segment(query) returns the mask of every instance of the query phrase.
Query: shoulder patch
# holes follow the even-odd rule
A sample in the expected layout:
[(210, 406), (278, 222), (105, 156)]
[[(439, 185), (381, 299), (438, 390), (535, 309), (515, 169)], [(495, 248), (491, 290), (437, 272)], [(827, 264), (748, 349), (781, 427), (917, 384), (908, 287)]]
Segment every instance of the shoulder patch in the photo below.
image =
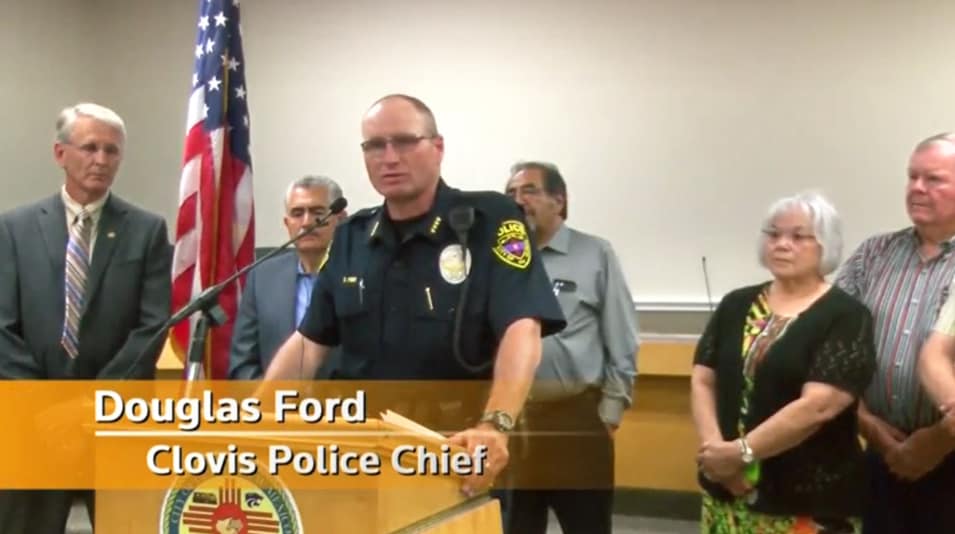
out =
[(531, 244), (524, 224), (520, 220), (510, 219), (502, 222), (496, 232), (496, 238), (493, 252), (498, 259), (507, 265), (523, 270), (529, 266), (532, 256)]

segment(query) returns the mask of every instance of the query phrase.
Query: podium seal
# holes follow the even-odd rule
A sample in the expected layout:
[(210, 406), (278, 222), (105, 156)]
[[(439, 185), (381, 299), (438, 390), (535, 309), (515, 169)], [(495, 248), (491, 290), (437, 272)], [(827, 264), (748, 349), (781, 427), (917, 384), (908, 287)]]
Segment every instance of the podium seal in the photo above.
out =
[(166, 495), (161, 510), (159, 534), (302, 534), (302, 522), (297, 508), (290, 492), (276, 479), (258, 473), (250, 476), (194, 476), (180, 477)]

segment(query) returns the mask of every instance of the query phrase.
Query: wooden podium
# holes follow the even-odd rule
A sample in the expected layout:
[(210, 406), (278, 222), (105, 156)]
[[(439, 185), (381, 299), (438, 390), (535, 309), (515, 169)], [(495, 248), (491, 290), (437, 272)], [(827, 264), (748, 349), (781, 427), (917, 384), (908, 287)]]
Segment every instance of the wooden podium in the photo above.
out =
[[(391, 467), (391, 452), (399, 445), (424, 445), (437, 452), (442, 441), (430, 436), (408, 435), (406, 430), (375, 418), (361, 425), (327, 424), (308, 425), (311, 431), (328, 431), (361, 430), (354, 435), (333, 439), (324, 436), (242, 437), (243, 449), (256, 451), (261, 461), (270, 445), (281, 444), (295, 451), (315, 453), (316, 446), (336, 444), (341, 452), (376, 452), (382, 460), (381, 474), (366, 478), (369, 489), (285, 489), (257, 490), (253, 477), (198, 477), (198, 487), (174, 489), (178, 482), (171, 476), (170, 490), (101, 490), (96, 493), (95, 534), (159, 533), (164, 534), (405, 534), (416, 533), (439, 534), (498, 534), (503, 531), (499, 502), (485, 494), (467, 498), (460, 491), (460, 478), (453, 476), (436, 477), (419, 486), (398, 482), (399, 475)], [(190, 438), (190, 443), (225, 450), (228, 437)], [(412, 452), (402, 455), (402, 464), (414, 465), (416, 458)], [(223, 520), (229, 506), (236, 521)], [(259, 470), (267, 471), (262, 462)]]

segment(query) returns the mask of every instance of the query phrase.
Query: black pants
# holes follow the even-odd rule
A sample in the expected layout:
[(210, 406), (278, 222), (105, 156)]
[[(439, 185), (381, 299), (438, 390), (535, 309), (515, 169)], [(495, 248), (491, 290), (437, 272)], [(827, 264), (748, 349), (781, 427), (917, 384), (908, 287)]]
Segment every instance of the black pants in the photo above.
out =
[(91, 522), (95, 527), (94, 491), (79, 491), (49, 490), (0, 490), (0, 531), (4, 534), (63, 534), (75, 498), (79, 498), (85, 503)]
[(525, 441), (518, 435), (511, 438), (513, 444), (512, 471), (508, 478), (513, 489), (508, 496), (505, 530), (508, 534), (545, 534), (547, 526), (548, 509), (552, 509), (557, 517), (564, 534), (611, 534), (611, 525), (614, 483), (614, 454), (613, 445), (605, 426), (598, 416), (599, 392), (589, 392), (576, 397), (549, 403), (529, 404), (525, 409), (526, 431), (552, 433), (531, 436)]
[(863, 518), (863, 534), (932, 534), (955, 533), (955, 453), (949, 454), (945, 460), (931, 472), (915, 482), (901, 481), (892, 474), (879, 454), (870, 450), (867, 454), (867, 466), (870, 483), (869, 498)]

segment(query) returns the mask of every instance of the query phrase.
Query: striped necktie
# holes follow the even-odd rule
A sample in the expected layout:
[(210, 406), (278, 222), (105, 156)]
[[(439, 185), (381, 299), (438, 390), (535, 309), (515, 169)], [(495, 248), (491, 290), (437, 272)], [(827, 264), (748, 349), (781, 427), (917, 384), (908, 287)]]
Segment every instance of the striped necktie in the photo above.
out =
[(66, 251), (65, 286), (65, 304), (64, 325), (61, 342), (71, 358), (75, 358), (78, 353), (78, 336), (80, 320), (84, 308), (85, 290), (89, 268), (92, 221), (88, 212), (84, 209), (76, 217), (74, 221), (70, 226), (69, 239)]

